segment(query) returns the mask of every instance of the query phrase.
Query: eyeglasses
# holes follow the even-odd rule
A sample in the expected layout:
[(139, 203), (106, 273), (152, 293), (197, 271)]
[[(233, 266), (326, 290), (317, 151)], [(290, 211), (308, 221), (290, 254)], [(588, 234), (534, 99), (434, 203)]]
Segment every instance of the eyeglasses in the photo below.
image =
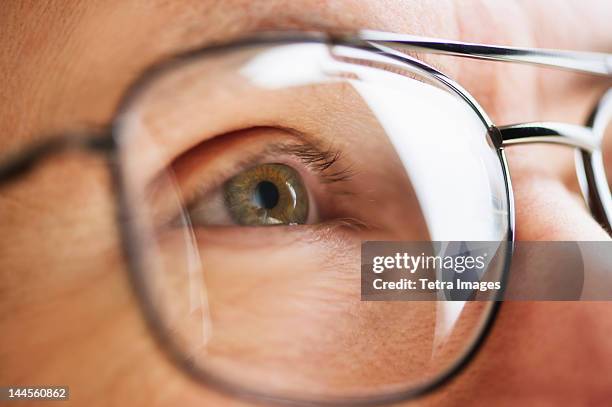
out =
[(365, 405), (404, 400), (433, 391), (461, 371), (474, 356), (492, 326), (502, 298), (478, 302), (428, 301), (360, 302), (360, 246), (362, 241), (484, 241), (496, 243), (497, 254), (483, 277), (492, 282), (505, 280), (512, 252), (514, 221), (512, 189), (504, 151), (510, 145), (533, 143), (561, 144), (575, 149), (577, 173), (584, 197), (594, 218), (611, 234), (612, 202), (601, 146), (612, 139), (612, 91), (605, 93), (586, 126), (544, 122), (496, 126), (469, 93), (441, 72), (409, 55), (410, 51), (549, 66), (612, 77), (612, 55), (490, 46), (363, 30), (349, 35), (277, 34), (194, 50), (149, 69), (127, 92), (105, 137), (95, 134), (64, 134), (32, 146), (0, 165), (0, 193), (25, 186), (22, 176), (50, 162), (48, 158), (74, 151), (101, 152), (109, 167), (121, 240), (120, 248), (146, 320), (163, 351), (194, 379), (230, 393), (271, 402)]

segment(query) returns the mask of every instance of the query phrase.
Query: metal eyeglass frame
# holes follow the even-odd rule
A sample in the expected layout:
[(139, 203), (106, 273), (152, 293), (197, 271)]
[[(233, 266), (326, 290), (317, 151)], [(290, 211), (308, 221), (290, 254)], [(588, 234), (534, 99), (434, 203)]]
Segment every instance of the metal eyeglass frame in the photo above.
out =
[[(187, 52), (149, 69), (131, 86), (120, 104), (115, 117), (119, 115), (137, 93), (153, 79), (179, 64), (214, 52), (252, 45), (315, 42), (351, 47), (374, 52), (417, 69), (461, 98), (470, 106), (488, 128), (491, 141), (497, 149), (506, 185), (508, 212), (508, 252), (503, 280), (506, 278), (514, 242), (514, 211), (512, 186), (504, 151), (505, 147), (519, 144), (538, 143), (560, 144), (576, 148), (576, 167), (583, 195), (594, 218), (612, 235), (612, 200), (606, 178), (601, 151), (603, 132), (612, 118), (612, 87), (601, 99), (585, 126), (548, 122), (524, 123), (499, 127), (494, 125), (486, 113), (471, 95), (458, 84), (441, 72), (406, 53), (412, 51), (498, 61), (540, 65), (612, 77), (612, 54), (495, 46), (460, 42), (368, 30), (342, 34), (310, 33), (281, 33), (267, 34), (227, 44), (208, 46)], [(227, 393), (260, 402), (299, 405), (371, 405), (403, 401), (423, 395), (437, 389), (461, 372), (473, 358), (490, 332), (502, 302), (501, 296), (495, 300), (479, 336), (461, 358), (436, 379), (419, 387), (381, 396), (343, 401), (322, 401), (286, 399), (237, 388), (196, 368), (178, 350), (163, 329), (143, 285), (145, 273), (138, 248), (134, 241), (136, 235), (127, 222), (130, 210), (126, 198), (124, 182), (117, 156), (118, 145), (114, 125), (102, 132), (68, 133), (48, 138), (26, 149), (0, 164), (0, 184), (7, 183), (26, 173), (44, 159), (55, 153), (69, 149), (81, 149), (106, 154), (112, 175), (120, 231), (124, 255), (129, 268), (130, 279), (142, 306), (143, 315), (158, 343), (173, 362), (194, 378)]]

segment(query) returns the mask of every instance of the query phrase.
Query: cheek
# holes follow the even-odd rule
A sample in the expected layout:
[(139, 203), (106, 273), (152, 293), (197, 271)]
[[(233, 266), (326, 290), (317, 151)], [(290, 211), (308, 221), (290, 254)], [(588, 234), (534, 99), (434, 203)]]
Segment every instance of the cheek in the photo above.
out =
[[(210, 333), (200, 347), (191, 349), (195, 359), (200, 358), (206, 368), (252, 386), (268, 386), (272, 383), (285, 388), (306, 388), (312, 391), (325, 391), (326, 387), (338, 391), (404, 381), (429, 362), (435, 326), (435, 302), (361, 302), (360, 250), (359, 239), (341, 243), (308, 240), (285, 243), (282, 248), (272, 250), (269, 246), (236, 248), (236, 243), (225, 245), (196, 232), (201, 259), (207, 309), (200, 316), (207, 320), (204, 326)], [(173, 283), (166, 285), (163, 303), (174, 309), (165, 311), (175, 332), (184, 332), (187, 338), (191, 332), (202, 329), (201, 319), (194, 320), (186, 302), (181, 300), (189, 294), (191, 281), (170, 272), (177, 269), (177, 258), (168, 258), (163, 261)], [(178, 253), (171, 245), (182, 244), (174, 239), (164, 242), (164, 253)]]
[(503, 400), (509, 405), (518, 405), (539, 400), (560, 405), (580, 405), (591, 399), (595, 404), (604, 403), (610, 398), (609, 372), (612, 367), (612, 349), (609, 338), (612, 333), (612, 323), (610, 318), (602, 318), (602, 315), (609, 315), (612, 310), (611, 304), (591, 302), (504, 302), (491, 335), (474, 361), (467, 370), (440, 393), (429, 398), (431, 405), (447, 405), (449, 399), (453, 399), (458, 405), (489, 406)]
[(175, 388), (180, 375), (165, 362), (146, 330), (129, 284), (119, 248), (114, 222), (114, 211), (104, 163), (93, 158), (74, 154), (65, 154), (44, 162), (22, 181), (0, 188), (0, 342), (0, 383), (12, 383), (22, 385), (66, 385), (70, 387), (70, 400), (75, 405), (145, 404), (143, 388), (156, 389)]
[[(583, 404), (585, 400), (608, 400), (610, 395), (608, 373), (612, 366), (612, 347), (609, 340), (612, 329), (611, 319), (603, 317), (611, 312), (611, 304), (592, 302), (546, 302), (508, 301), (503, 304), (491, 335), (474, 361), (465, 372), (439, 394), (428, 398), (432, 405), (444, 405), (450, 397), (459, 404), (488, 405), (505, 399), (510, 405), (520, 404), (526, 400), (544, 400), (561, 404)], [(592, 218), (575, 183), (572, 151), (536, 146), (527, 146), (523, 148), (507, 148), (515, 198), (517, 239), (521, 241), (596, 241), (609, 239), (606, 233)], [(551, 262), (541, 258), (521, 258), (519, 273), (530, 279), (546, 277), (554, 278), (556, 270), (545, 269)], [(602, 270), (611, 270), (612, 266), (609, 256), (599, 265)], [(477, 400), (472, 399), (474, 394), (478, 394)]]

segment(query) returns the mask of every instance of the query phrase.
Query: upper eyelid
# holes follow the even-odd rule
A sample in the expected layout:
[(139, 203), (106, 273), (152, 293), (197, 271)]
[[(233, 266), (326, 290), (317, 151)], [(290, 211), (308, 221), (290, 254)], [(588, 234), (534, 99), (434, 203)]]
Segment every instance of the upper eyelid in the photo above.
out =
[[(261, 163), (275, 161), (274, 157), (288, 156), (295, 158), (314, 173), (322, 184), (338, 183), (350, 180), (356, 174), (351, 163), (346, 163), (341, 150), (330, 145), (325, 146), (313, 140), (314, 138), (291, 128), (276, 127), (268, 127), (277, 131), (281, 130), (296, 136), (294, 141), (284, 141), (277, 143), (273, 143), (255, 153), (244, 152), (246, 156), (236, 161), (230, 170), (221, 171), (211, 176), (214, 181), (203, 185), (204, 181), (196, 182), (197, 187), (184, 196), (187, 206), (199, 198), (219, 189), (228, 179), (240, 172)], [(259, 130), (266, 130), (267, 126), (245, 129), (240, 131)]]

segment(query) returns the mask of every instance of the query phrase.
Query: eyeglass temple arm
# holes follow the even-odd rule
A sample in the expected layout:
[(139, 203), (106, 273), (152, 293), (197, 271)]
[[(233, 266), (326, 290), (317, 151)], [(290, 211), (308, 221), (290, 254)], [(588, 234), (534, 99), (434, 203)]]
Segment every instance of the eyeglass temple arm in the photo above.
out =
[(502, 140), (502, 147), (520, 144), (547, 143), (552, 144), (558, 144), (575, 147), (588, 152), (592, 152), (600, 148), (589, 127), (562, 123), (548, 122), (533, 122), (531, 123), (524, 123), (499, 127)]
[(612, 54), (545, 49), (496, 46), (437, 39), (403, 34), (390, 33), (370, 30), (361, 30), (358, 35), (361, 40), (389, 46), (401, 50), (443, 54), (469, 58), (540, 65), (560, 68), (587, 73), (608, 76), (612, 76)]
[(112, 151), (115, 145), (114, 141), (111, 137), (102, 135), (98, 133), (89, 133), (87, 134), (68, 134), (50, 137), (38, 144), (5, 160), (0, 160), (0, 184), (6, 182), (12, 181), (31, 170), (42, 160), (58, 152), (73, 149), (78, 149), (105, 152)]

